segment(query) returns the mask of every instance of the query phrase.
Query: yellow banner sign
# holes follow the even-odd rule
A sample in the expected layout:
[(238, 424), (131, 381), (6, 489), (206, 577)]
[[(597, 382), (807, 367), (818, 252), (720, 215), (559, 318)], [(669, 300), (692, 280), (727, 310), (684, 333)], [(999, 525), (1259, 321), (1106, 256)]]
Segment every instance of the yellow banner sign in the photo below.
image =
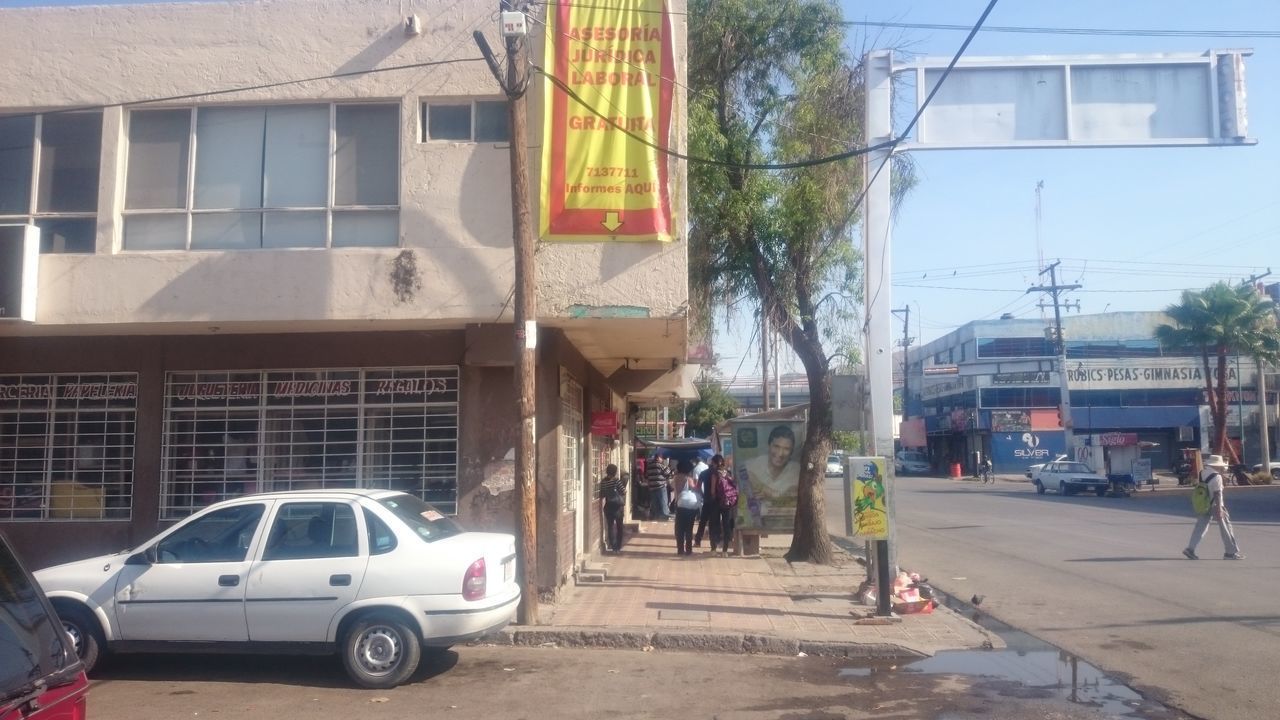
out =
[(560, 0), (548, 3), (545, 61), (546, 92), (541, 193), (541, 235), (544, 240), (591, 241), (609, 240), (668, 241), (672, 239), (671, 205), (668, 189), (669, 156), (660, 149), (669, 147), (674, 68), (671, 21), (663, 0)]
[(851, 458), (851, 466), (854, 472), (852, 499), (855, 536), (881, 540), (889, 537), (889, 518), (887, 510), (886, 487), (886, 459), (877, 457)]

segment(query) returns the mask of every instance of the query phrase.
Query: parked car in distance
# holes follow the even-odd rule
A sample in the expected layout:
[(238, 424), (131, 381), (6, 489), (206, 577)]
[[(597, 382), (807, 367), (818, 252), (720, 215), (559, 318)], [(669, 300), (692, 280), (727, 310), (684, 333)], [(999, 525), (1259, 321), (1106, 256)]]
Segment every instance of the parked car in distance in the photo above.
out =
[[(1268, 467), (1270, 474), (1275, 481), (1280, 482), (1280, 461), (1270, 461)], [(1263, 471), (1263, 465), (1260, 463), (1252, 466), (1252, 472), (1259, 473)]]
[(844, 474), (844, 461), (843, 456), (836, 454), (832, 454), (828, 456), (826, 463), (825, 475), (828, 477), (842, 477)]
[(894, 464), (895, 475), (926, 474), (931, 471), (931, 466), (927, 456), (923, 452), (907, 450), (903, 450), (895, 453)]
[(1062, 495), (1071, 495), (1078, 492), (1091, 490), (1099, 496), (1104, 496), (1110, 487), (1110, 481), (1104, 476), (1093, 471), (1086, 465), (1079, 462), (1062, 460), (1046, 463), (1033, 473), (1032, 479), (1037, 493), (1043, 494), (1046, 490), (1051, 489)]
[(245, 496), (211, 505), (133, 549), (49, 568), (36, 572), (89, 670), (104, 651), (208, 651), (210, 645), (227, 650), (340, 654), (350, 679), (367, 688), (391, 688), (411, 677), (423, 654), (489, 634), (513, 620), (519, 598), (514, 537), (509, 534), (466, 532), (456, 522), (413, 495), (388, 490), (334, 489), (289, 491)]
[(89, 686), (84, 667), (75, 654), (74, 645), (63, 629), (54, 609), (37, 582), (23, 565), (5, 536), (0, 533), (0, 646), (0, 720), (84, 720), (87, 716), (86, 698)]
[[(1032, 479), (1034, 472), (1041, 469), (1047, 462), (1045, 463), (1038, 463), (1030, 465), (1027, 469), (1024, 474), (1028, 479)], [(1059, 461), (1066, 460), (1068, 456), (1066, 455), (1058, 455), (1053, 461)]]

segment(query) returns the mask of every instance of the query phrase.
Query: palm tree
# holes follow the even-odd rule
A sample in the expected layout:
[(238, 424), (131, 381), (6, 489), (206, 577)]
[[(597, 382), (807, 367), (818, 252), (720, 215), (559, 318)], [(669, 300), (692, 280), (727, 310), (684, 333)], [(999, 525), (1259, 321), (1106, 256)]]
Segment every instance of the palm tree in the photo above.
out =
[[(1180, 303), (1169, 306), (1165, 311), (1174, 323), (1158, 325), (1154, 334), (1164, 348), (1177, 351), (1197, 350), (1202, 358), (1206, 395), (1215, 432), (1212, 446), (1218, 454), (1231, 456), (1237, 464), (1242, 460), (1226, 441), (1226, 421), (1228, 409), (1227, 359), (1230, 354), (1246, 354), (1261, 362), (1274, 362), (1280, 358), (1280, 336), (1271, 301), (1260, 295), (1251, 285), (1233, 286), (1223, 280), (1201, 291), (1183, 291)], [(1216, 367), (1211, 368), (1210, 355), (1216, 359)]]

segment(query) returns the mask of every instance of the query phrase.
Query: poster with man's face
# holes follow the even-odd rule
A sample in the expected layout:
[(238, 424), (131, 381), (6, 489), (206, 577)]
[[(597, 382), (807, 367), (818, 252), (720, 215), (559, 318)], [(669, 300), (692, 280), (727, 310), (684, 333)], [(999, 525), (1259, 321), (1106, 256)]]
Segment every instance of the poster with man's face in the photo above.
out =
[(799, 481), (801, 447), (804, 439), (805, 422), (800, 421), (743, 421), (733, 422), (733, 472), (739, 486), (738, 529), (772, 532), (791, 532), (793, 528)]

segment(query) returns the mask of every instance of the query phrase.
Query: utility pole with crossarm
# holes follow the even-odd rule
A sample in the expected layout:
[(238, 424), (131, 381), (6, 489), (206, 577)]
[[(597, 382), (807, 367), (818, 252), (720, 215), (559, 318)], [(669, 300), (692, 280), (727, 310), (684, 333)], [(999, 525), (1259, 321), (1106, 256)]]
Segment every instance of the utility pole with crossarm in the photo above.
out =
[(1065, 449), (1070, 455), (1072, 446), (1073, 427), (1066, 362), (1065, 341), (1062, 331), (1060, 293), (1081, 288), (1080, 284), (1059, 285), (1056, 278), (1056, 268), (1060, 264), (1060, 260), (1051, 264), (1039, 273), (1042, 277), (1047, 272), (1050, 276), (1050, 285), (1031, 286), (1026, 293), (1045, 292), (1052, 296), (1055, 322), (1054, 340), (1061, 395), (1059, 407), (1060, 419), (1064, 434)]

